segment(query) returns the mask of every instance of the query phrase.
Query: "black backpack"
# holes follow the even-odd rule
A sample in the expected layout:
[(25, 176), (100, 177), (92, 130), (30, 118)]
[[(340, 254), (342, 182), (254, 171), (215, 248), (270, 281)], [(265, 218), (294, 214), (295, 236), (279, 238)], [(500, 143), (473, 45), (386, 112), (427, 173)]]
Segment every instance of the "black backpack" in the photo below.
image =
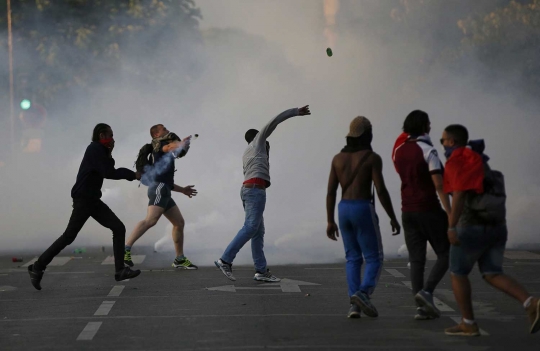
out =
[(484, 179), (483, 183), (484, 191), (482, 194), (469, 194), (466, 203), (467, 208), (478, 218), (487, 224), (497, 224), (505, 222), (506, 216), (506, 197), (504, 176), (500, 171), (492, 170), (486, 162), (484, 162)]
[(146, 144), (141, 147), (136, 160), (134, 164), (134, 166), (137, 172), (138, 172), (142, 175), (147, 170), (147, 166), (152, 166), (154, 162), (154, 159), (152, 153), (153, 153), (153, 149), (152, 144)]

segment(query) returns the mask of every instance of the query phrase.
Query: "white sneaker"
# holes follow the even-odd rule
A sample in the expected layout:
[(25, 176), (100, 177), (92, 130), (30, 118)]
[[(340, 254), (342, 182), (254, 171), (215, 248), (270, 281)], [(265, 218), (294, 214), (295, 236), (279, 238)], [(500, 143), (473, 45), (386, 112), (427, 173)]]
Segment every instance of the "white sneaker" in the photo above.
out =
[(233, 276), (232, 271), (232, 265), (227, 264), (225, 263), (220, 259), (214, 262), (217, 268), (218, 267), (227, 278), (232, 281), (236, 281), (236, 278)]
[(277, 282), (281, 281), (281, 279), (276, 277), (275, 276), (271, 274), (270, 270), (266, 270), (268, 271), (265, 273), (261, 273), (257, 272), (254, 277), (253, 279), (257, 281), (272, 282)]

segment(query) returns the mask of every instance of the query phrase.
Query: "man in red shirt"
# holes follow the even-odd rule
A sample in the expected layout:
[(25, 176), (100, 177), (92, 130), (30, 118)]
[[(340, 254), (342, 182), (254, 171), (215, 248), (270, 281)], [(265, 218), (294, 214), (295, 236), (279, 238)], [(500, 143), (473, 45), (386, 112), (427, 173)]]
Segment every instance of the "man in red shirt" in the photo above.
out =
[[(429, 136), (430, 128), (430, 122), (428, 114), (423, 111), (415, 110), (406, 117), (403, 127), (404, 133), (397, 139), (393, 152), (394, 165), (401, 179), (402, 220), (411, 268), (411, 275), (412, 291), (416, 301), (417, 307), (415, 319), (422, 320), (437, 318), (441, 315), (433, 302), (433, 293), (436, 287), (448, 270), (449, 253), (450, 245), (446, 235), (448, 224), (448, 213), (450, 213), (450, 203), (448, 195), (443, 191), (443, 167)], [(426, 282), (424, 284), (424, 273), (426, 262), (426, 254), (427, 242), (429, 242), (437, 256), (437, 261), (432, 269)], [(439, 197), (442, 203), (443, 209), (439, 201)]]
[(450, 255), (450, 268), (454, 295), (462, 315), (462, 323), (445, 330), (446, 335), (480, 336), (478, 325), (475, 324), (471, 298), (471, 287), (468, 276), (476, 262), (485, 281), (497, 289), (518, 300), (522, 303), (530, 319), (530, 333), (534, 333), (540, 330), (540, 300), (530, 295), (522, 285), (512, 278), (504, 274), (502, 268), (504, 251), (507, 238), (507, 228), (504, 216), (488, 223), (471, 205), (476, 196), (484, 193), (484, 180), (486, 172), (491, 172), (486, 163), (488, 158), (483, 153), (483, 142), (481, 150), (474, 151), (468, 144), (468, 131), (463, 125), (450, 125), (444, 131), (441, 140), (447, 159), (444, 180), (444, 191), (454, 196), (449, 220), (448, 237), (451, 244)]

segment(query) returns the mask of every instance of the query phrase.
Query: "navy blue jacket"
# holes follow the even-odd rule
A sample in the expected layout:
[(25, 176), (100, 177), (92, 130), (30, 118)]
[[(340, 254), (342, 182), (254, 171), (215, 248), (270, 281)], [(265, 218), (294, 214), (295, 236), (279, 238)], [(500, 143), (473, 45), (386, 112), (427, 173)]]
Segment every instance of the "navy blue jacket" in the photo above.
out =
[(72, 199), (99, 199), (102, 195), (101, 189), (105, 178), (116, 180), (125, 179), (131, 181), (135, 180), (136, 176), (134, 172), (125, 168), (114, 169), (115, 160), (111, 157), (107, 148), (98, 142), (92, 142), (87, 148), (80, 166), (77, 176), (76, 182), (72, 189), (71, 193)]

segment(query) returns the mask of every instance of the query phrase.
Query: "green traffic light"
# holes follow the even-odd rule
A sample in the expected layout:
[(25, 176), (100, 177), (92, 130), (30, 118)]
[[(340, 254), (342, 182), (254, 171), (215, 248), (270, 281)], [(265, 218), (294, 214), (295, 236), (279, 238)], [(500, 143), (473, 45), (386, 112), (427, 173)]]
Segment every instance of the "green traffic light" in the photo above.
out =
[(30, 100), (26, 99), (25, 99), (21, 101), (20, 106), (23, 110), (27, 110), (31, 107), (31, 103)]

